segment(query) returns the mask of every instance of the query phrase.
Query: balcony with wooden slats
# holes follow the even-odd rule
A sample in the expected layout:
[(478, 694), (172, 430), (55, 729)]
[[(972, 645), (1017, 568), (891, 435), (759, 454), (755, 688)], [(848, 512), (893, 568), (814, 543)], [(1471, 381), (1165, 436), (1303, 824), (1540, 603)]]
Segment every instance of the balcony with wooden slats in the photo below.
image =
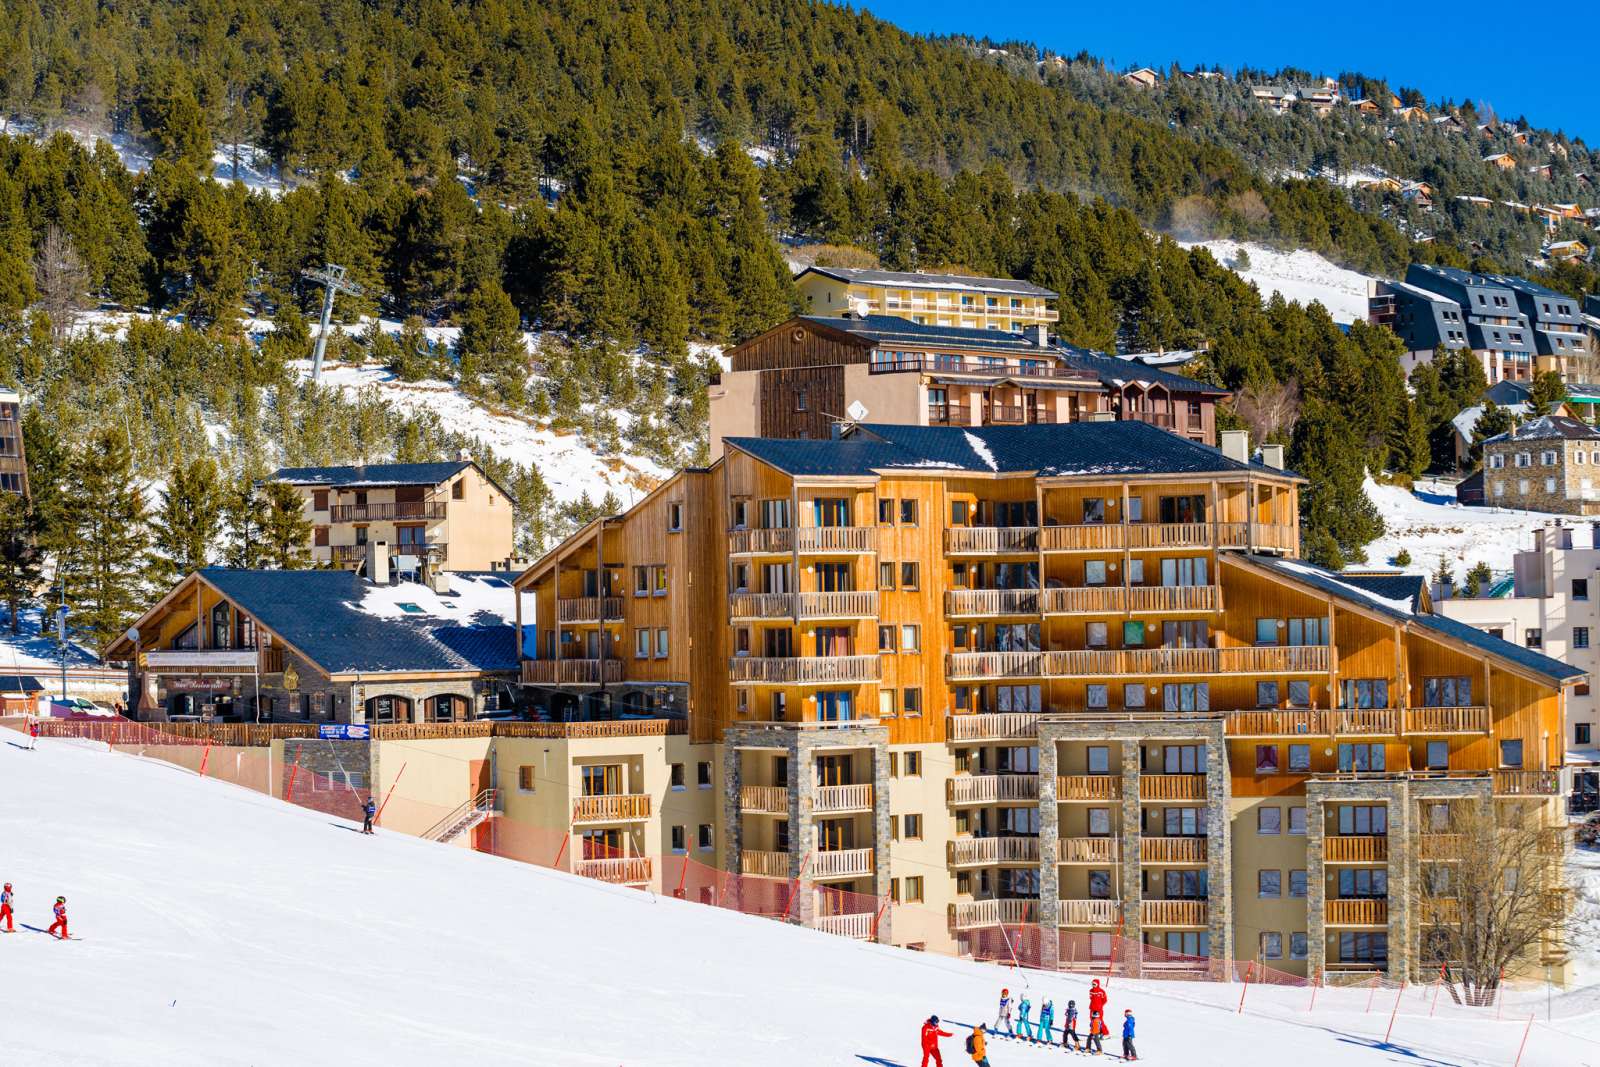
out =
[(1328, 899), (1325, 906), (1325, 921), (1328, 926), (1342, 926), (1373, 927), (1386, 926), (1388, 922), (1388, 900), (1383, 898)]
[(800, 527), (795, 530), (796, 549), (799, 553), (819, 555), (874, 553), (877, 549), (877, 527), (834, 526), (830, 527)]
[(947, 861), (951, 867), (968, 867), (1013, 865), (1032, 866), (1038, 864), (1040, 857), (1039, 838), (1026, 836), (959, 837), (947, 843)]
[(1045, 676), (1046, 653), (1038, 651), (1025, 652), (959, 652), (946, 654), (946, 676), (952, 681), (1003, 679), (1038, 679)]
[(1431, 735), (1455, 735), (1488, 734), (1491, 728), (1491, 710), (1487, 707), (1412, 707), (1404, 710), (1404, 726), (1406, 734)]
[(1206, 774), (1145, 774), (1140, 776), (1140, 796), (1142, 801), (1204, 801), (1206, 797)]
[(1051, 587), (1041, 591), (1041, 607), (1044, 614), (1056, 615), (1067, 614), (1123, 614), (1127, 612), (1129, 601), (1129, 588), (1122, 586), (1107, 586), (1068, 587)]
[(607, 794), (601, 795), (582, 796), (574, 799), (572, 809), (572, 821), (575, 825), (640, 821), (649, 820), (651, 813), (651, 797), (647, 794)]
[(1035, 740), (1037, 735), (1037, 724), (1040, 716), (1036, 713), (1003, 712), (991, 713), (958, 714), (947, 716), (947, 736), (950, 742), (976, 742), (1026, 740)]
[(1058, 839), (1058, 864), (1104, 864), (1117, 862), (1120, 852), (1118, 839), (1111, 837), (1063, 837)]
[(948, 555), (1035, 555), (1039, 547), (1039, 528), (1034, 526), (994, 527), (952, 527), (945, 530), (945, 550)]
[(1461, 922), (1462, 911), (1460, 900), (1451, 898), (1424, 898), (1419, 901), (1418, 913), (1421, 923), (1435, 925), (1455, 925)]
[(813, 804), (813, 814), (832, 815), (871, 812), (874, 806), (874, 792), (872, 784), (825, 785), (817, 788)]
[(1147, 865), (1178, 866), (1205, 865), (1208, 858), (1208, 843), (1206, 837), (1188, 837), (1140, 836), (1140, 863)]
[(1059, 926), (1092, 927), (1117, 926), (1121, 916), (1122, 904), (1119, 900), (1099, 898), (1063, 898), (1058, 900), (1058, 913), (1057, 922)]
[(880, 676), (880, 661), (878, 656), (858, 656), (776, 657), (733, 657), (730, 662), (730, 681), (734, 684), (808, 685), (855, 684), (876, 682)]
[(1040, 611), (1042, 591), (1037, 589), (960, 589), (947, 591), (945, 595), (945, 614), (954, 617), (1025, 615), (1037, 615)]
[(644, 885), (650, 882), (652, 875), (652, 861), (649, 856), (594, 859), (582, 859), (574, 862), (574, 873), (581, 876), (613, 884), (630, 885)]
[(1386, 835), (1331, 835), (1324, 838), (1324, 862), (1330, 864), (1362, 864), (1387, 863), (1389, 854), (1389, 843)]
[(1131, 523), (1126, 526), (1128, 548), (1135, 550), (1194, 549), (1207, 549), (1213, 546), (1214, 536), (1212, 524), (1203, 523)]
[(437, 521), (447, 518), (447, 505), (442, 501), (405, 502), (357, 504), (334, 504), (330, 509), (330, 522), (335, 523), (399, 521)]
[(791, 554), (794, 549), (793, 531), (788, 528), (753, 528), (731, 530), (728, 535), (729, 554), (734, 556)]
[(1560, 790), (1559, 772), (1534, 770), (1494, 770), (1493, 775), (1493, 792), (1495, 796), (1544, 798), (1558, 795)]
[(870, 848), (817, 851), (812, 856), (809, 874), (815, 880), (825, 880), (860, 877), (872, 874), (874, 869), (874, 850)]
[(1132, 586), (1127, 589), (1128, 609), (1130, 613), (1187, 613), (1196, 612), (1211, 613), (1221, 610), (1222, 599), (1220, 586), (1212, 585), (1193, 586)]
[(740, 789), (740, 811), (747, 814), (764, 814), (786, 816), (789, 810), (788, 791), (784, 786), (742, 785)]
[(1328, 735), (1333, 730), (1332, 720), (1327, 711), (1318, 709), (1288, 709), (1284, 710), (1244, 710), (1223, 712), (1226, 735), (1231, 738), (1271, 738)]
[(619, 683), (622, 678), (622, 662), (616, 659), (524, 659), (521, 664), (521, 680), (524, 684), (550, 686), (585, 686)]
[(1444, 862), (1459, 861), (1464, 858), (1465, 836), (1457, 833), (1445, 833), (1427, 832), (1419, 835), (1418, 859), (1427, 862)]
[(1069, 775), (1057, 777), (1057, 802), (1097, 802), (1117, 799), (1120, 794), (1120, 777), (1111, 775)]
[(577, 598), (562, 598), (557, 601), (557, 614), (559, 622), (565, 624), (596, 624), (606, 621), (617, 621), (623, 619), (623, 602), (621, 597), (581, 597)]
[(814, 928), (823, 932), (859, 940), (872, 940), (875, 916), (875, 912), (865, 912), (816, 917), (813, 921)]
[(1014, 925), (1038, 920), (1039, 904), (1037, 898), (1016, 898), (956, 902), (949, 907), (949, 926), (953, 932), (1000, 925)]
[(729, 595), (729, 612), (733, 621), (742, 621), (795, 618), (803, 620), (876, 618), (878, 613), (878, 593), (874, 590), (792, 593), (760, 593), (738, 592)]
[(1039, 545), (1043, 552), (1114, 551), (1123, 549), (1127, 542), (1126, 525), (1114, 524), (1101, 524), (1046, 525), (1039, 529)]
[(1039, 778), (1035, 775), (992, 774), (953, 777), (947, 780), (947, 802), (953, 805), (969, 805), (1037, 802), (1039, 795)]
[(790, 876), (790, 853), (785, 851), (764, 851), (747, 849), (742, 851), (740, 855), (741, 874), (751, 876), (786, 879)]
[(1217, 528), (1217, 547), (1232, 549), (1252, 548), (1258, 551), (1291, 552), (1296, 550), (1298, 542), (1298, 532), (1296, 526), (1262, 523), (1218, 523)]
[(1329, 712), (1332, 719), (1333, 733), (1344, 736), (1389, 737), (1398, 735), (1401, 719), (1399, 711), (1393, 708), (1367, 708), (1363, 709), (1335, 709)]
[(1092, 677), (1126, 675), (1321, 674), (1329, 670), (1329, 645), (1304, 645), (1300, 646), (1239, 646), (1220, 648), (1180, 648), (1058, 651), (1046, 653), (1045, 672), (1050, 677)]
[(1205, 927), (1208, 922), (1208, 906), (1205, 900), (1181, 900), (1141, 900), (1141, 923), (1145, 928), (1156, 927)]

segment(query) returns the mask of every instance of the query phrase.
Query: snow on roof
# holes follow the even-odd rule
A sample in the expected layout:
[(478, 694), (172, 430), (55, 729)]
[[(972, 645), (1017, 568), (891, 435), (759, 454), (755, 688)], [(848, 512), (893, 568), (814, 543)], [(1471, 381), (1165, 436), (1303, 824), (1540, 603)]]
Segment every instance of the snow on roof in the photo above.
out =
[(981, 439), (969, 432), (965, 432), (964, 436), (967, 443), (991, 471), (997, 471), (998, 467), (996, 459), (985, 442)]
[(363, 584), (361, 599), (357, 606), (363, 612), (383, 618), (434, 618), (460, 621), (475, 620), (481, 626), (488, 616), (497, 617), (507, 625), (516, 625), (516, 595), (509, 582), (499, 577), (466, 573), (451, 573), (448, 594), (441, 595), (428, 586), (419, 582), (403, 581), (390, 585)]
[(1277, 562), (1279, 568), (1311, 578), (1319, 582), (1337, 585), (1351, 597), (1371, 602), (1390, 611), (1409, 616), (1415, 614), (1412, 603), (1409, 599), (1394, 599), (1383, 597), (1368, 589), (1341, 579), (1339, 574), (1301, 561), (1284, 559)]
[[(1477, 422), (1486, 409), (1487, 405), (1476, 405), (1462, 410), (1451, 421), (1457, 433), (1464, 439), (1470, 441)], [(1519, 418), (1525, 418), (1530, 412), (1530, 405), (1526, 403), (1512, 403), (1514, 404), (1499, 405), (1501, 409)]]

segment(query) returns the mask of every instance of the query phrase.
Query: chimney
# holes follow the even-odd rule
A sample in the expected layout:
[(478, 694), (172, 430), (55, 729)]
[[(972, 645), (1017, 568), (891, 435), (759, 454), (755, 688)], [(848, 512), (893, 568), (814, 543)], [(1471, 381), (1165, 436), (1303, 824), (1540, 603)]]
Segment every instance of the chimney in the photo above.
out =
[(1041, 348), (1049, 346), (1048, 328), (1046, 324), (1036, 324), (1025, 329), (1025, 335)]
[(1247, 430), (1225, 430), (1220, 432), (1221, 451), (1225, 457), (1240, 463), (1247, 463), (1249, 456), (1249, 435)]
[(435, 594), (448, 595), (451, 591), (450, 573), (442, 569), (430, 568), (428, 572), (428, 586)]
[(374, 584), (389, 584), (390, 576), (390, 560), (389, 549), (386, 541), (367, 541), (365, 567), (367, 579)]
[(470, 449), (464, 448), (460, 448), (457, 452), (457, 461), (468, 462), (472, 461), (473, 457)]
[(1285, 468), (1285, 459), (1284, 446), (1280, 444), (1262, 444), (1261, 449), (1261, 462), (1266, 466), (1281, 470)]

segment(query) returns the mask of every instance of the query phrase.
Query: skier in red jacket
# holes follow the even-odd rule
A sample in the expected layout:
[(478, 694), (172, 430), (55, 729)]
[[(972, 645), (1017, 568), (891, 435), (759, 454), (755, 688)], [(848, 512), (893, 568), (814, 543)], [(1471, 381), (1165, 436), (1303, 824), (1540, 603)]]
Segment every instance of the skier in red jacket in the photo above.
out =
[[(49, 928), (51, 936), (57, 936), (61, 939), (69, 939), (68, 926), (64, 895), (58, 897), (53, 909), (55, 920)], [(59, 928), (60, 934), (56, 934)]]
[(4, 921), (7, 927), (6, 932), (14, 932), (14, 914), (12, 905), (13, 895), (12, 883), (5, 883), (3, 889), (0, 893), (0, 921)]
[(942, 1036), (953, 1036), (953, 1034), (940, 1029), (938, 1016), (930, 1017), (923, 1025), (921, 1029), (922, 1067), (927, 1067), (930, 1058), (939, 1067), (943, 1067), (941, 1055), (938, 1044), (938, 1038)]
[(1103, 1012), (1107, 999), (1107, 995), (1098, 980), (1093, 980), (1089, 996), (1089, 1006), (1091, 1014)]

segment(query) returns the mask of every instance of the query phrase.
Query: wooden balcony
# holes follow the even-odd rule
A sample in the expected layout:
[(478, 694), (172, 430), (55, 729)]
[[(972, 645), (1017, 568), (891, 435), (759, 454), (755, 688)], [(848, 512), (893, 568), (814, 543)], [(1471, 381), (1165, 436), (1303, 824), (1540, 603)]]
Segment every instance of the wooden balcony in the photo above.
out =
[(1042, 590), (1036, 589), (962, 589), (947, 591), (945, 595), (945, 611), (948, 616), (981, 616), (1036, 615), (1040, 612)]
[(788, 528), (767, 529), (738, 529), (728, 532), (729, 554), (735, 556), (792, 554), (794, 547), (793, 531)]
[(1037, 802), (1039, 795), (1039, 780), (1037, 775), (1021, 775), (992, 774), (964, 776), (947, 779), (947, 802), (953, 805), (963, 805)]
[(1521, 770), (1495, 770), (1493, 791), (1495, 796), (1515, 796), (1548, 797), (1559, 795), (1559, 773), (1555, 771)]
[(1421, 707), (1404, 709), (1404, 726), (1406, 734), (1440, 735), (1463, 734), (1487, 734), (1491, 729), (1491, 710), (1487, 707)]
[(1326, 735), (1332, 732), (1332, 724), (1327, 711), (1314, 709), (1292, 709), (1288, 710), (1252, 710), (1224, 712), (1226, 735), (1235, 738), (1262, 738), (1295, 737), (1309, 735)]
[(872, 874), (874, 869), (874, 851), (871, 847), (845, 850), (819, 851), (813, 854), (809, 874), (815, 880), (859, 877)]
[(617, 621), (623, 619), (623, 602), (621, 597), (583, 597), (579, 598), (562, 598), (557, 601), (557, 616), (560, 623), (569, 624), (598, 623), (606, 621)]
[(877, 682), (880, 675), (879, 656), (852, 656), (778, 657), (733, 657), (730, 663), (730, 681), (735, 684), (804, 685), (853, 684)]
[(1457, 861), (1462, 860), (1466, 839), (1464, 835), (1455, 833), (1439, 833), (1427, 832), (1419, 835), (1418, 858), (1423, 861), (1432, 862), (1444, 862)]
[(874, 807), (874, 790), (871, 784), (839, 785), (817, 787), (812, 813), (829, 815), (867, 812), (871, 812)]
[(393, 521), (435, 521), (445, 519), (447, 515), (447, 506), (443, 501), (419, 502), (352, 504), (335, 504), (330, 509), (330, 522), (335, 523)]
[(873, 527), (801, 527), (794, 531), (798, 552), (802, 554), (858, 554), (875, 552), (877, 547), (877, 529)]
[(960, 714), (947, 716), (947, 737), (950, 742), (973, 742), (1027, 740), (1036, 740), (1039, 714), (1010, 712), (1006, 713)]
[(1208, 843), (1206, 837), (1178, 837), (1142, 836), (1140, 840), (1140, 858), (1142, 864), (1173, 866), (1204, 865), (1208, 858)]
[(1329, 647), (1320, 645), (1302, 646), (1244, 646), (1221, 648), (1183, 648), (1059, 651), (1046, 653), (1045, 672), (1050, 677), (1091, 677), (1129, 675), (1320, 674), (1328, 672)]
[(1003, 679), (1038, 679), (1045, 676), (1046, 652), (961, 652), (948, 654), (946, 658), (946, 674), (951, 681)]
[(1040, 902), (1035, 898), (1018, 898), (1014, 899), (995, 899), (957, 902), (949, 906), (949, 924), (952, 932), (1001, 925), (1016, 925), (1038, 920)]
[(1126, 525), (1114, 524), (1101, 524), (1046, 525), (1039, 529), (1039, 544), (1043, 552), (1116, 551), (1124, 548), (1127, 542)]
[(823, 932), (859, 940), (872, 940), (875, 914), (872, 910), (866, 912), (816, 917), (813, 922), (814, 928)]
[(1326, 902), (1325, 921), (1328, 926), (1386, 926), (1388, 922), (1388, 900), (1383, 898), (1358, 898), (1354, 899), (1333, 899)]
[(1111, 837), (1063, 837), (1058, 839), (1058, 864), (1107, 864), (1117, 862), (1120, 852), (1118, 839)]
[(275, 646), (238, 648), (185, 649), (181, 650), (153, 649), (142, 654), (144, 669), (152, 674), (169, 675), (207, 674), (248, 675), (255, 673), (281, 673), (283, 669), (283, 648)]
[(729, 614), (734, 621), (790, 618), (813, 619), (875, 618), (878, 613), (878, 591), (861, 591), (792, 593), (734, 593), (729, 595)]
[(1242, 549), (1252, 546), (1255, 550), (1293, 552), (1297, 546), (1297, 528), (1289, 525), (1234, 523), (1219, 523), (1217, 527), (1217, 548)]
[(619, 683), (622, 678), (622, 662), (616, 659), (536, 659), (532, 660), (524, 659), (521, 665), (521, 681), (526, 684), (549, 686), (585, 686)]
[(1042, 609), (1045, 614), (1123, 614), (1128, 610), (1129, 590), (1124, 586), (1050, 587), (1042, 590)]
[(742, 875), (783, 879), (790, 877), (790, 852), (747, 850), (743, 850), (740, 854), (740, 866)]
[(1003, 865), (1036, 865), (1040, 860), (1039, 838), (1023, 836), (998, 836), (1000, 837), (958, 838), (947, 842), (947, 861), (951, 867), (965, 867)]
[(1118, 925), (1121, 914), (1122, 905), (1120, 900), (1098, 898), (1060, 899), (1058, 903), (1058, 926), (1084, 926), (1097, 927)]
[(1374, 708), (1370, 709), (1335, 709), (1329, 712), (1334, 733), (1343, 736), (1388, 737), (1398, 736), (1401, 718), (1398, 710), (1391, 708)]
[(1460, 900), (1451, 898), (1424, 898), (1418, 901), (1418, 913), (1421, 923), (1428, 925), (1455, 925), (1461, 922), (1462, 909)]
[(1212, 523), (1132, 523), (1125, 526), (1127, 546), (1133, 550), (1212, 548), (1214, 538)]
[(735, 622), (752, 620), (793, 618), (798, 608), (794, 593), (759, 593), (735, 592), (728, 597), (730, 618)]
[(788, 790), (782, 786), (743, 785), (740, 789), (740, 811), (749, 814), (765, 814), (786, 816), (789, 810), (788, 797)]
[(630, 885), (644, 885), (650, 882), (652, 875), (652, 861), (650, 857), (623, 857), (617, 858), (578, 860), (574, 862), (574, 873), (584, 877), (615, 884)]
[(574, 799), (572, 809), (572, 823), (577, 824), (626, 822), (647, 820), (651, 814), (651, 797), (647, 794), (613, 794), (582, 796)]
[(1358, 864), (1387, 863), (1389, 854), (1389, 843), (1386, 835), (1331, 835), (1324, 838), (1324, 862), (1331, 864)]
[(1032, 526), (1013, 527), (952, 527), (945, 530), (945, 550), (948, 555), (997, 555), (1012, 554), (1035, 555), (1039, 547), (1039, 528)]
[(1201, 586), (1132, 586), (1127, 589), (1128, 609), (1131, 613), (1152, 613), (1215, 612), (1221, 610), (1221, 586), (1205, 585)]
[(1208, 906), (1205, 900), (1141, 900), (1141, 922), (1144, 927), (1205, 927), (1208, 922)]
[(1140, 798), (1145, 801), (1204, 801), (1206, 797), (1206, 774), (1145, 774), (1140, 776)]
[(1120, 794), (1120, 778), (1112, 775), (1070, 775), (1057, 777), (1057, 802), (1086, 802), (1109, 801), (1117, 799)]

